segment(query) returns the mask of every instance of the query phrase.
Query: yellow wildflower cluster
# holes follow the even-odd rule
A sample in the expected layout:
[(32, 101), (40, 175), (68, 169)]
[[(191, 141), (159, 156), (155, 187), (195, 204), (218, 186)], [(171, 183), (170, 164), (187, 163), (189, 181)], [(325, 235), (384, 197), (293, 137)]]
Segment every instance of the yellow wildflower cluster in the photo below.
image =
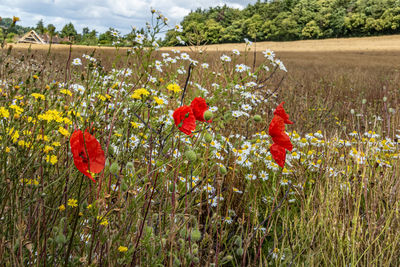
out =
[(179, 85), (175, 83), (171, 84), (170, 83), (167, 87), (167, 89), (170, 91), (174, 91), (172, 92), (178, 93), (182, 91)]
[(47, 155), (46, 158), (46, 162), (50, 162), (53, 166), (54, 165), (58, 162), (58, 159), (56, 155)]
[(38, 99), (45, 100), (45, 96), (42, 94), (36, 93), (32, 93), (31, 96), (32, 96), (36, 99)]
[(70, 90), (66, 89), (62, 89), (60, 92), (63, 94), (67, 95), (72, 96), (72, 92)]
[(136, 89), (131, 96), (131, 98), (136, 99), (140, 99), (138, 100), (142, 99), (142, 96), (147, 96), (151, 93), (144, 88), (139, 88), (141, 89)]
[(65, 117), (62, 117), (62, 113), (56, 110), (49, 110), (42, 114), (38, 115), (38, 119), (43, 121), (44, 120), (48, 122), (55, 121), (59, 123), (72, 124), (72, 121), (69, 119)]
[(68, 137), (70, 136), (70, 132), (66, 129), (60, 126), (58, 130), (58, 132), (64, 136)]
[(25, 110), (17, 105), (12, 104), (12, 105), (9, 106), (10, 108), (14, 110), (17, 115), (19, 115)]
[(35, 179), (30, 179), (24, 178), (26, 179), (20, 179), (20, 183), (22, 184), (29, 185), (35, 185), (35, 186), (39, 185), (39, 181)]
[(159, 98), (155, 96), (153, 98), (155, 102), (159, 105), (162, 105), (164, 102), (165, 101), (161, 98)]
[(4, 107), (0, 107), (0, 117), (7, 118), (9, 118), (9, 111)]

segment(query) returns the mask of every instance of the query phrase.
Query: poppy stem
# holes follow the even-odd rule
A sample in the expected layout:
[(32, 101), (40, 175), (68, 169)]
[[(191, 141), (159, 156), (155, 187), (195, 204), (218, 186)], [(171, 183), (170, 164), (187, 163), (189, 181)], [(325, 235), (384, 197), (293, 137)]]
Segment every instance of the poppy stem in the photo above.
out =
[(186, 92), (187, 88), (191, 73), (192, 67), (193, 69), (193, 65), (194, 64), (190, 63), (188, 69), (188, 73), (184, 87), (181, 99), (181, 103), (180, 106), (184, 105), (183, 104), (183, 102)]
[(76, 229), (77, 223), (78, 223), (80, 207), (81, 194), (81, 190), (84, 178), (84, 176), (82, 173), (82, 177), (78, 192), (78, 206), (75, 213), (75, 219), (74, 223), (73, 228), (69, 242), (69, 243), (66, 255), (65, 256), (65, 261), (64, 265), (65, 267), (68, 266), (69, 258), (70, 258), (69, 256), (71, 252), (73, 240)]

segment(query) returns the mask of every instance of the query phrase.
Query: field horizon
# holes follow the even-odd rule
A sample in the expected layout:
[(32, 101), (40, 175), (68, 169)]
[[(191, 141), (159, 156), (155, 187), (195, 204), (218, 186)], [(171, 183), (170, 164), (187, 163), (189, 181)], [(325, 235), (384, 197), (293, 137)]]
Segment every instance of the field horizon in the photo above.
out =
[[(281, 41), (283, 42), (273, 41), (256, 42), (256, 48), (258, 52), (266, 49), (270, 49), (276, 52), (312, 52), (357, 51), (361, 52), (370, 51), (400, 51), (400, 35), (385, 35), (383, 36), (360, 37), (342, 38), (334, 38), (315, 40)], [(200, 49), (204, 51), (229, 51), (233, 49), (238, 49), (239, 51), (243, 51), (247, 48), (245, 43), (226, 43), (224, 44), (218, 44), (195, 46), (184, 46), (162, 47), (159, 49), (162, 51), (168, 51), (173, 49), (177, 49), (183, 51), (196, 51)], [(17, 49), (23, 49), (31, 47), (31, 49), (47, 50), (50, 45), (19, 43), (14, 44), (8, 44), (8, 46), (12, 46)], [(106, 50), (113, 50), (115, 47), (72, 45), (73, 48), (80, 49), (86, 49), (91, 50), (100, 48)], [(61, 44), (52, 44), (52, 49), (65, 49), (70, 47), (69, 45)], [(125, 47), (121, 47), (122, 50), (129, 49)], [(255, 49), (253, 45), (252, 50)]]

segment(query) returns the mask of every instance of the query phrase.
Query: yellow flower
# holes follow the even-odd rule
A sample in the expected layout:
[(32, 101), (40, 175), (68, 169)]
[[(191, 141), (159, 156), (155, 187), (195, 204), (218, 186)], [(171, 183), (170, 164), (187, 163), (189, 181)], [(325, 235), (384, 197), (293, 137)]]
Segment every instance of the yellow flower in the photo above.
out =
[(5, 149), (6, 153), (9, 153), (11, 151), (9, 147), (5, 147), (7, 148)]
[(32, 93), (31, 96), (32, 96), (36, 99), (38, 99), (45, 100), (45, 96), (41, 94), (37, 93)]
[(9, 118), (9, 112), (6, 108), (2, 107), (0, 107), (0, 117), (7, 118)]
[(127, 247), (123, 246), (119, 246), (118, 249), (118, 251), (123, 253), (127, 251), (129, 249)]
[(136, 99), (140, 99), (138, 100), (142, 99), (142, 96), (147, 96), (151, 93), (144, 88), (139, 88), (141, 89), (136, 89), (131, 96), (131, 98)]
[(63, 204), (58, 207), (58, 208), (60, 212), (64, 211), (66, 209), (64, 205)]
[(78, 206), (77, 201), (76, 199), (68, 199), (67, 204), (68, 206), (73, 207), (77, 207)]
[(52, 146), (46, 145), (44, 149), (43, 148), (43, 152), (47, 154), (49, 152), (54, 150), (54, 148)]
[(70, 135), (69, 131), (64, 128), (60, 126), (58, 130), (60, 134), (61, 133), (63, 136), (69, 137)]
[(167, 88), (169, 91), (173, 91), (173, 92), (177, 93), (182, 91), (179, 85), (175, 83), (171, 84), (170, 83), (167, 87)]
[(71, 96), (72, 96), (72, 94), (70, 90), (66, 89), (62, 89), (60, 92), (63, 94), (65, 94)]
[(13, 24), (14, 24), (18, 21), (20, 21), (20, 18), (15, 16), (13, 16)]
[(23, 108), (20, 107), (16, 105), (10, 105), (9, 107), (15, 111), (17, 115), (19, 115), (24, 111)]
[(106, 102), (106, 97), (100, 94), (99, 93), (98, 97), (100, 100), (104, 102), (105, 100)]
[(39, 78), (38, 75), (34, 75), (32, 76), (34, 79), (38, 79)]
[(100, 225), (105, 226), (109, 225), (108, 224), (108, 220), (105, 218), (100, 217), (102, 216), (97, 216), (97, 220), (101, 221), (100, 222)]
[(155, 101), (158, 105), (162, 105), (164, 102), (164, 100), (155, 96), (153, 97)]
[(46, 162), (50, 162), (53, 166), (54, 165), (58, 162), (57, 156), (55, 155), (47, 155), (46, 158)]
[(131, 122), (131, 126), (134, 128), (138, 128), (139, 126), (139, 124), (135, 122)]

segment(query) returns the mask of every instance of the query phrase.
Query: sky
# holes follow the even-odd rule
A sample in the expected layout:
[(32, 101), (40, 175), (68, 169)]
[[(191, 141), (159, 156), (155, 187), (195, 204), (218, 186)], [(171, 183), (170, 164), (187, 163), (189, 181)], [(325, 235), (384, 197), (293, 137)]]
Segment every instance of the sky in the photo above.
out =
[(225, 4), (231, 7), (242, 9), (248, 5), (256, 2), (258, 0), (151, 0), (45, 0), (0, 0), (0, 17), (7, 17), (18, 16), (21, 20), (18, 24), (22, 26), (35, 26), (40, 19), (43, 19), (45, 26), (50, 23), (56, 26), (57, 30), (61, 30), (64, 25), (72, 21), (79, 34), (85, 26), (100, 32), (105, 32), (110, 27), (117, 29), (123, 34), (130, 33), (132, 25), (138, 28), (144, 27), (146, 21), (150, 21), (151, 17), (150, 9), (153, 8), (159, 11), (170, 20), (168, 23), (171, 28), (178, 23), (192, 10), (199, 8), (206, 8)]

